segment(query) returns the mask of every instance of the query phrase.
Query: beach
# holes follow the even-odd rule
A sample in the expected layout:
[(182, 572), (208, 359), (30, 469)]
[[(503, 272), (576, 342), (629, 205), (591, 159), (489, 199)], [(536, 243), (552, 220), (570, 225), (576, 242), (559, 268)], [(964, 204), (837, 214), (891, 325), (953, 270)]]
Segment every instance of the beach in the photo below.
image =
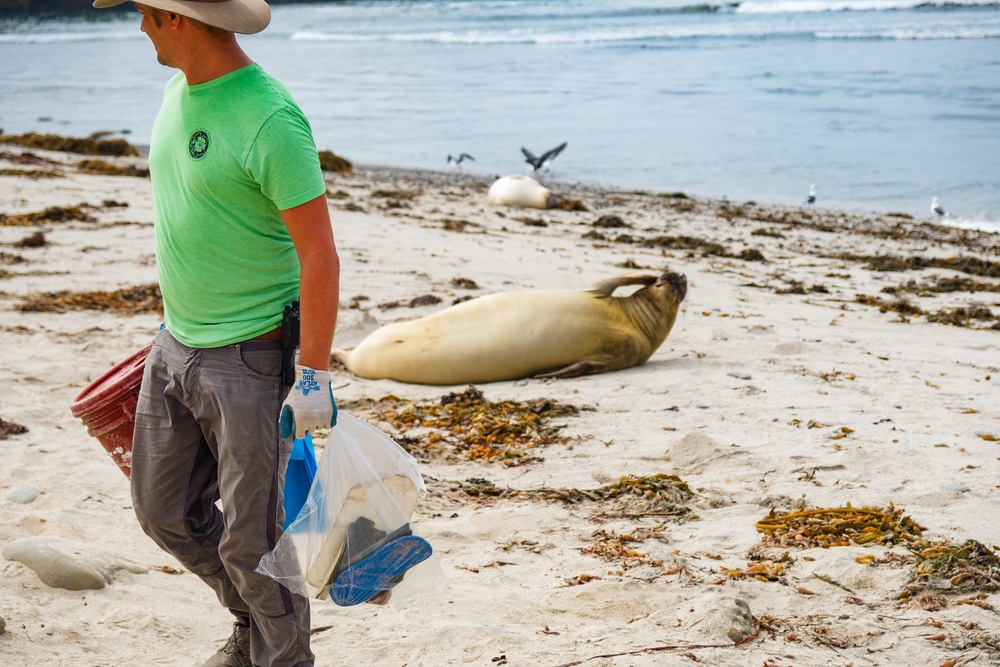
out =
[[(574, 210), (509, 208), (487, 204), (488, 179), (454, 172), (357, 167), (351, 173), (326, 173), (329, 205), (342, 265), (340, 314), (334, 346), (351, 348), (380, 325), (427, 315), (465, 298), (518, 289), (579, 290), (623, 272), (683, 272), (689, 289), (671, 333), (647, 362), (633, 368), (570, 379), (525, 379), (468, 386), (433, 386), (361, 379), (334, 365), (334, 390), (340, 408), (394, 435), (418, 459), (428, 489), (411, 522), (430, 543), (450, 585), (443, 592), (348, 608), (317, 600), (311, 604), (316, 665), (733, 666), (987, 665), (1000, 663), (1000, 522), (995, 521), (1000, 474), (1000, 234), (944, 226), (907, 215), (883, 215), (546, 182)], [(0, 664), (11, 666), (199, 665), (229, 636), (232, 620), (208, 588), (143, 535), (132, 512), (127, 478), (68, 407), (88, 384), (151, 341), (162, 317), (112, 293), (156, 285), (149, 178), (81, 170), (82, 155), (0, 145), (0, 418), (7, 427), (0, 437), (0, 545), (42, 545), (98, 572), (106, 585), (89, 591), (53, 587), (17, 558), (0, 557)], [(470, 431), (399, 420), (406, 406), (437, 406), (450, 394), (476, 399), (474, 410), (535, 406), (550, 435), (491, 452)], [(143, 158), (108, 157), (106, 165), (143, 168)]]

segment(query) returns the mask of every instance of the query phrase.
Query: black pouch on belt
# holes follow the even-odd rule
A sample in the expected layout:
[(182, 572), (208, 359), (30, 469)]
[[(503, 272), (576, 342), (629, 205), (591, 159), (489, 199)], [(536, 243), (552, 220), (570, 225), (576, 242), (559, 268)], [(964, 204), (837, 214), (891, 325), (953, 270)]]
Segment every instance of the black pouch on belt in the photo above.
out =
[(300, 323), (299, 308), (299, 303), (296, 299), (291, 305), (285, 306), (282, 324), (282, 384), (289, 387), (293, 386), (295, 379), (295, 353), (299, 343), (299, 327)]

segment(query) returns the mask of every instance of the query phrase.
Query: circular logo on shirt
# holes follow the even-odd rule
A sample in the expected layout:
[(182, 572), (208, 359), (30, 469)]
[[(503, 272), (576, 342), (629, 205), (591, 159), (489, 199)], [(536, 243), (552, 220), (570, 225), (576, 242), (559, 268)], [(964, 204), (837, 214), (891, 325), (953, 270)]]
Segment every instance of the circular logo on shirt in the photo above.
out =
[(189, 153), (192, 158), (196, 159), (200, 159), (206, 154), (209, 147), (209, 135), (205, 132), (200, 130), (193, 133), (189, 140)]

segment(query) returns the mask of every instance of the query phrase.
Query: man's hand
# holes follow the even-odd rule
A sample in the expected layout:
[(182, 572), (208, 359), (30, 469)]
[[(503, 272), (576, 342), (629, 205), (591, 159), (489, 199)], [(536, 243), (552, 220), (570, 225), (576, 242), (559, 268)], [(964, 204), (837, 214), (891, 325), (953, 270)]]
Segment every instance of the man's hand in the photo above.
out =
[(279, 431), (282, 438), (290, 437), (294, 433), (295, 437), (302, 438), (307, 434), (316, 430), (335, 426), (337, 419), (337, 409), (332, 392), (330, 371), (317, 370), (295, 364), (295, 381), (282, 406), (279, 422)]

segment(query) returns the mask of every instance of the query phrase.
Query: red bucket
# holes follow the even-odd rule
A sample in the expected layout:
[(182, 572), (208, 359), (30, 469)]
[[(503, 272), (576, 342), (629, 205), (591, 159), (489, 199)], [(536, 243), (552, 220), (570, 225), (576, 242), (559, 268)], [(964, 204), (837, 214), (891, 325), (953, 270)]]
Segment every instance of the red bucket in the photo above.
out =
[(74, 399), (70, 406), (73, 415), (81, 419), (88, 430), (88, 434), (98, 439), (104, 448), (126, 476), (130, 477), (135, 412), (146, 359), (152, 345), (137, 352), (94, 381)]

